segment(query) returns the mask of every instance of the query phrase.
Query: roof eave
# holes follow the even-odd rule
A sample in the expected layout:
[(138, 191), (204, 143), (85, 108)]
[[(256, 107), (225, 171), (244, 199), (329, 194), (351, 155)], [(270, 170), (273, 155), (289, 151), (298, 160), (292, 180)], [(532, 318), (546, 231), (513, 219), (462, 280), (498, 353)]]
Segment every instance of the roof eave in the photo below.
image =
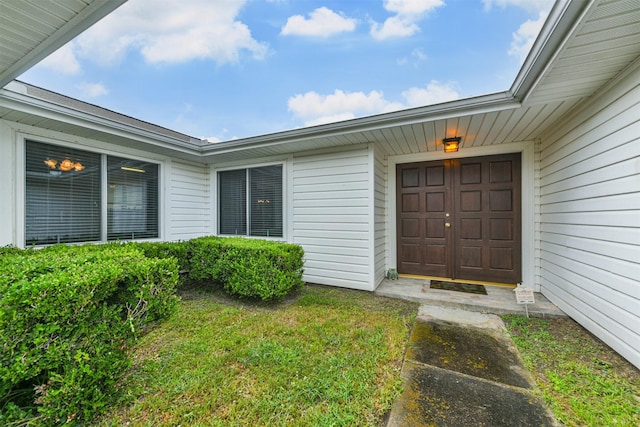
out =
[(561, 52), (562, 48), (578, 23), (582, 21), (581, 16), (588, 11), (596, 0), (583, 1), (567, 0), (556, 0), (545, 22), (512, 85), (509, 91), (514, 98), (524, 101), (537, 85), (556, 56)]
[(191, 155), (198, 156), (200, 152), (200, 145), (201, 141), (185, 135), (189, 140), (184, 140), (110, 119), (63, 106), (22, 93), (5, 88), (0, 90), (0, 105), (19, 111), (68, 123), (74, 125), (88, 127), (105, 132), (119, 135), (128, 139), (149, 145), (169, 149)]
[(19, 60), (6, 69), (0, 72), (0, 88), (5, 86), (26, 71), (100, 20), (126, 2), (128, 0), (94, 0), (84, 9), (65, 24), (54, 32), (51, 36), (43, 40), (37, 47), (28, 52)]
[(202, 147), (203, 156), (220, 154), (231, 151), (236, 151), (283, 144), (288, 144), (311, 139), (327, 137), (340, 134), (362, 132), (391, 127), (460, 116), (484, 112), (488, 112), (520, 107), (520, 103), (507, 92), (498, 93), (457, 100), (443, 103), (375, 115), (344, 121), (284, 131), (212, 144)]

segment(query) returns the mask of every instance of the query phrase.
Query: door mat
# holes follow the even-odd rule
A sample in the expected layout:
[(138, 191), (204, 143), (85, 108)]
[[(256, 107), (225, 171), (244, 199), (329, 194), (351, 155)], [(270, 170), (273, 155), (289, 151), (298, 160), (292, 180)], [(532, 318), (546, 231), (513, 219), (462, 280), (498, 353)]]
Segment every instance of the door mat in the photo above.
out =
[(486, 289), (483, 285), (479, 285), (457, 282), (451, 282), (435, 280), (430, 280), (430, 288), (433, 289), (449, 290), (454, 291), (461, 292), (478, 294), (487, 295)]

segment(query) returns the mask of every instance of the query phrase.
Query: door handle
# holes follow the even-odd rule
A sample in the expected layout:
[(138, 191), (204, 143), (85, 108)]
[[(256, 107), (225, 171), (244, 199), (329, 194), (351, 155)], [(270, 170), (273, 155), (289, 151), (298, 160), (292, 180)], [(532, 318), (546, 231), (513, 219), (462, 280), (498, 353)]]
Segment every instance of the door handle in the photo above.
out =
[(444, 224), (446, 228), (450, 228), (451, 226), (451, 224), (447, 222), (447, 223)]

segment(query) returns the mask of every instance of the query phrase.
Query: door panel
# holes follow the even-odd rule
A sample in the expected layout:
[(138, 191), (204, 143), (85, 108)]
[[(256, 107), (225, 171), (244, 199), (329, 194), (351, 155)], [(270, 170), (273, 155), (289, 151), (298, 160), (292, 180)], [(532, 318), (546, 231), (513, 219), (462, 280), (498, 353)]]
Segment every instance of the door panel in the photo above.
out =
[(447, 238), (445, 231), (445, 209), (450, 202), (447, 187), (450, 178), (444, 160), (427, 164), (420, 163), (403, 165), (397, 169), (398, 195), (397, 210), (400, 214), (398, 218), (398, 250), (399, 270), (407, 273), (420, 275), (433, 274), (442, 275), (446, 273), (447, 263), (447, 251), (449, 247), (446, 242)]
[(520, 217), (520, 155), (515, 154), (397, 165), (398, 257), (398, 268), (400, 273), (508, 283), (517, 283), (521, 278)]

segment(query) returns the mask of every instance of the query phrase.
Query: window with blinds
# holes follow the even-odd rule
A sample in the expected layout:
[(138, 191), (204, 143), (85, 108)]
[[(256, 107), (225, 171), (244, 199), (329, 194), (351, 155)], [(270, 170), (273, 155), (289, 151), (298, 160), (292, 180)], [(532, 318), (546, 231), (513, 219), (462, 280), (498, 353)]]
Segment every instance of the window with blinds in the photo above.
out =
[(111, 156), (107, 156), (107, 240), (120, 240), (158, 237), (158, 165), (150, 163)]
[(283, 212), (282, 169), (281, 165), (270, 166), (219, 172), (218, 176), (219, 204), (219, 233), (227, 235), (243, 235), (269, 237), (283, 237)]
[(26, 149), (25, 230), (26, 245), (52, 244), (67, 242), (82, 242), (99, 241), (101, 237), (101, 156), (94, 153), (34, 142), (27, 142)]
[[(27, 245), (137, 239), (159, 237), (158, 164), (127, 159), (31, 141), (26, 142), (25, 237)], [(107, 183), (103, 186), (102, 176), (106, 176)], [(101, 167), (106, 164), (106, 175)], [(104, 210), (103, 201), (108, 205)]]
[(247, 183), (247, 174), (245, 169), (238, 170), (219, 172), (219, 226), (220, 234), (235, 235), (247, 235), (246, 221), (247, 205), (246, 199), (247, 191), (246, 187)]

